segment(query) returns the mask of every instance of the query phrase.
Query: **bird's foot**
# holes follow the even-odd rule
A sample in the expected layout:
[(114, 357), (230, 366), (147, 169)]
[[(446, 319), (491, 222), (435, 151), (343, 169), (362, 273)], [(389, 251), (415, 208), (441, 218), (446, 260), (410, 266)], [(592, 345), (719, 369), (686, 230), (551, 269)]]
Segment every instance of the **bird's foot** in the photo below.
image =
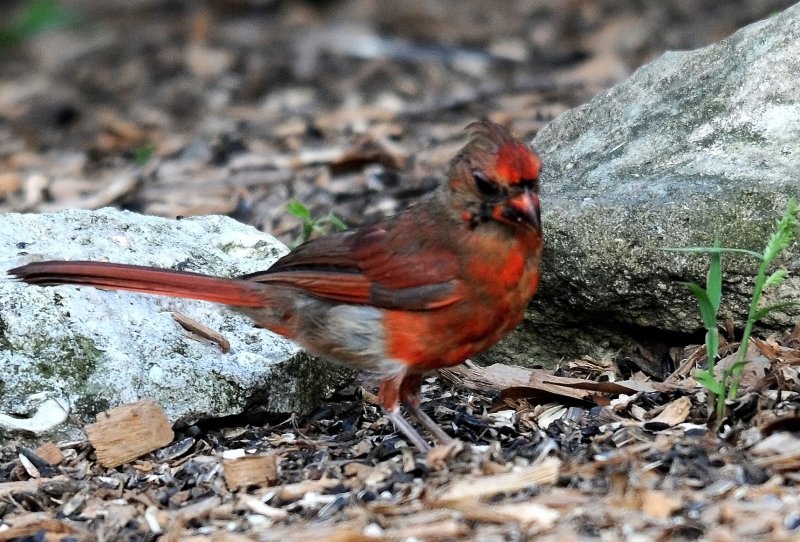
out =
[(386, 415), (398, 430), (400, 430), (422, 453), (428, 453), (431, 448), (425, 440), (420, 434), (402, 415), (399, 409), (386, 410)]

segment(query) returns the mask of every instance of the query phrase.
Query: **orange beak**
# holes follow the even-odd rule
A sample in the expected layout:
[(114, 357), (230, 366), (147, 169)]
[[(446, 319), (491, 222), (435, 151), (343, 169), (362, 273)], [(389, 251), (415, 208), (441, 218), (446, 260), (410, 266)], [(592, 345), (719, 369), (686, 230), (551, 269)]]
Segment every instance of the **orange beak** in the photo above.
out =
[(502, 216), (503, 220), (510, 222), (515, 222), (527, 224), (537, 230), (541, 229), (540, 207), (540, 200), (538, 194), (529, 189), (525, 189), (521, 194), (509, 199), (501, 209), (496, 209)]

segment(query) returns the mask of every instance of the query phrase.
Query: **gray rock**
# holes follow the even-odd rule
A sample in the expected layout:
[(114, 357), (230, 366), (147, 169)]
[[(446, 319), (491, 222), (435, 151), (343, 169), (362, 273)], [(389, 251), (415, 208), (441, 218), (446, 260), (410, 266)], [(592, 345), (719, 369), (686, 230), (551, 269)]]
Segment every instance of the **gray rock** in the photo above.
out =
[[(800, 4), (780, 14), (747, 27), (722, 42), (696, 51), (667, 53), (589, 103), (563, 114), (540, 132), (533, 143), (543, 157), (542, 183), (546, 250), (541, 289), (522, 328), (491, 353), (494, 359), (527, 364), (548, 364), (586, 354), (602, 356), (640, 344), (645, 346), (679, 344), (691, 339), (702, 341), (702, 328), (695, 300), (679, 281), (704, 282), (709, 257), (660, 252), (659, 247), (709, 246), (718, 234), (722, 245), (762, 251), (776, 220), (784, 213), (790, 196), (800, 196)], [(724, 313), (741, 326), (746, 316), (758, 260), (742, 257), (724, 257)], [(795, 244), (782, 263), (793, 275), (780, 289), (769, 291), (768, 300), (800, 299), (800, 252)], [(799, 312), (775, 313), (765, 324), (777, 329), (793, 325)]]
[[(93, 421), (97, 412), (144, 397), (154, 397), (165, 409), (171, 421), (182, 424), (198, 419), (238, 414), (256, 404), (273, 411), (306, 411), (343, 382), (348, 372), (311, 359), (287, 340), (255, 327), (250, 320), (214, 304), (138, 294), (66, 286), (39, 288), (0, 278), (0, 435), (18, 431), (41, 434), (49, 438), (77, 436), (80, 425)], [(213, 216), (175, 221), (108, 209), (97, 211), (70, 211), (40, 215), (0, 214), (0, 271), (38, 259), (103, 260), (191, 270), (230, 277), (266, 268), (287, 250), (278, 240), (226, 217)], [(198, 341), (176, 323), (170, 312), (178, 311), (222, 333), (232, 346), (226, 354), (216, 344)]]

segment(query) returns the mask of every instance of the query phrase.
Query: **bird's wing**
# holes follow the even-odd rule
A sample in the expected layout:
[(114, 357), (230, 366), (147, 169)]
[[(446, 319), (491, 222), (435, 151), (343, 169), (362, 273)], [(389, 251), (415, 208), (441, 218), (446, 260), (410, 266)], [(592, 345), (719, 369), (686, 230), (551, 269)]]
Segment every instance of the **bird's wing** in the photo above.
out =
[(459, 280), (459, 260), (453, 249), (444, 240), (424, 228), (432, 228), (434, 224), (419, 224), (419, 217), (405, 213), (373, 226), (350, 232), (337, 233), (307, 242), (275, 263), (270, 269), (242, 277), (246, 279), (268, 284), (279, 284), (298, 288), (320, 299), (353, 304), (365, 304), (388, 309), (423, 310), (448, 306), (458, 301), (464, 293)]

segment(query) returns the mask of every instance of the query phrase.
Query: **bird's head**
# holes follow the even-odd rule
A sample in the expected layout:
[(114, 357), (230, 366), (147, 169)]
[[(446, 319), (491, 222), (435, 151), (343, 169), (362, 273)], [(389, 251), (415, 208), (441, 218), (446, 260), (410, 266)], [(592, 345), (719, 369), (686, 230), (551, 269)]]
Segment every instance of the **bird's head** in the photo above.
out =
[(540, 216), (539, 185), (540, 158), (522, 141), (511, 136), (506, 128), (488, 121), (474, 122), (468, 126), (469, 138), (468, 142), (452, 161), (445, 190), (447, 201), (472, 230), (486, 223), (495, 222), (513, 230), (523, 229), (540, 231)]

